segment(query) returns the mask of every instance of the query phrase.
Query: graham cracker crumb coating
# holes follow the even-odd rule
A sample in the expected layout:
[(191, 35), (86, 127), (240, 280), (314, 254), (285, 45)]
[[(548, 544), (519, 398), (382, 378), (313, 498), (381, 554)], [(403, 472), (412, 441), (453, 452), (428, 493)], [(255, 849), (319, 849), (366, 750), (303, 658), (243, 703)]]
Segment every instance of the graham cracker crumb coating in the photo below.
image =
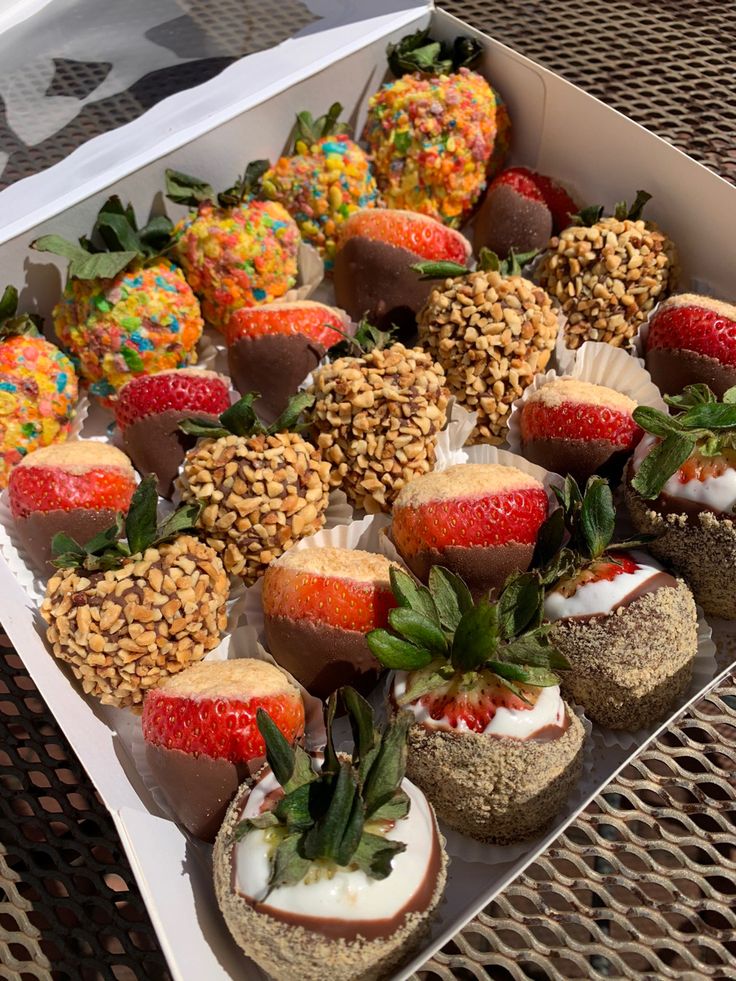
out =
[(571, 619), (555, 621), (549, 637), (570, 662), (572, 670), (563, 673), (561, 687), (564, 695), (581, 705), (592, 720), (611, 729), (637, 730), (661, 719), (692, 680), (693, 663), (697, 650), (697, 612), (691, 591), (681, 579), (676, 587), (663, 586), (604, 616), (585, 621)]
[(407, 777), (421, 789), (432, 803), (439, 818), (450, 827), (480, 841), (504, 844), (520, 841), (542, 830), (564, 806), (581, 773), (585, 732), (581, 720), (567, 707), (569, 727), (560, 738), (546, 742), (485, 735), (480, 733), (431, 730), (419, 724), (409, 727)]

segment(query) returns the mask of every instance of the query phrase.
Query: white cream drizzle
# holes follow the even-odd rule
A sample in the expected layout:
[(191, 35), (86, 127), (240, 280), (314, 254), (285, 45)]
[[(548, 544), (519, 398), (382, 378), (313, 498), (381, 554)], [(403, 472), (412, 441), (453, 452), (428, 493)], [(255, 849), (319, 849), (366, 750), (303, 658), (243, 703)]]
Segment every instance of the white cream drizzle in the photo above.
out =
[(647, 581), (660, 573), (663, 568), (653, 559), (636, 551), (629, 553), (637, 564), (637, 569), (631, 573), (623, 572), (610, 581), (605, 580), (583, 583), (572, 596), (566, 597), (557, 591), (550, 592), (545, 598), (544, 607), (544, 616), (547, 622), (569, 617), (607, 614), (619, 607), (630, 593), (644, 585)]
[[(694, 479), (683, 483), (675, 472), (663, 486), (662, 492), (676, 499), (693, 502), (724, 513), (731, 513), (736, 505), (736, 470), (729, 468), (721, 476), (711, 476), (703, 480)], [(635, 474), (640, 466), (655, 441), (655, 437), (648, 433), (641, 441), (637, 447), (633, 457), (632, 466)]]

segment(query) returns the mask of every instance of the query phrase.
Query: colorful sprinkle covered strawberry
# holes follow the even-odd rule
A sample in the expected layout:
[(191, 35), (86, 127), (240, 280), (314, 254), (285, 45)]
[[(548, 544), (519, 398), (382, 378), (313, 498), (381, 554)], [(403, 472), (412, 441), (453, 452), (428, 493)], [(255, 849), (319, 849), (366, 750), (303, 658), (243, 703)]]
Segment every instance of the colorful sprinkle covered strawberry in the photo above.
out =
[(376, 207), (378, 194), (367, 154), (349, 137), (347, 124), (337, 123), (343, 106), (335, 102), (325, 115), (315, 120), (309, 112), (298, 113), (293, 154), (281, 157), (263, 177), (263, 192), (268, 198), (281, 203), (296, 221), (304, 240), (316, 246), (324, 256), (326, 268), (331, 268), (340, 227), (350, 214), (358, 209)]
[(537, 558), (547, 590), (544, 606), (545, 619), (551, 622), (550, 641), (564, 654), (573, 669), (562, 681), (563, 693), (582, 706), (591, 719), (606, 727), (636, 731), (655, 722), (671, 711), (676, 699), (689, 686), (697, 644), (697, 617), (693, 597), (686, 583), (667, 574), (645, 552), (630, 550), (655, 543), (647, 536), (614, 544), (615, 511), (611, 489), (601, 477), (592, 477), (583, 491), (570, 476), (561, 487), (553, 488), (561, 505), (541, 530)]
[(433, 565), (442, 565), (461, 575), (478, 596), (500, 588), (511, 573), (527, 569), (531, 561), (538, 532), (547, 515), (548, 499), (543, 485), (533, 477), (513, 467), (496, 464), (461, 464), (417, 478), (403, 488), (396, 500), (392, 514), (391, 536), (401, 556), (415, 575), (426, 582)]
[(199, 304), (182, 272), (161, 252), (170, 245), (172, 227), (168, 218), (156, 217), (139, 229), (131, 206), (124, 208), (117, 197), (112, 197), (101, 207), (90, 239), (81, 239), (78, 245), (55, 235), (46, 235), (32, 243), (36, 250), (53, 253), (69, 260), (68, 279), (62, 296), (53, 313), (55, 331), (93, 393), (108, 406), (124, 383), (135, 376), (197, 363), (196, 346), (204, 329)]
[(127, 456), (110, 444), (89, 440), (76, 440), (41, 448), (27, 455), (11, 473), (8, 491), (11, 510), (24, 544), (37, 568), (48, 574), (52, 540), (58, 532), (65, 531), (77, 540), (86, 541), (110, 526), (117, 512), (127, 512), (136, 486), (136, 475)]
[(158, 525), (156, 483), (151, 475), (138, 486), (125, 519), (120, 513), (110, 527), (82, 545), (66, 533), (56, 534), (52, 546), (58, 571), (50, 578), (40, 612), (48, 626), (46, 635), (55, 657), (69, 664), (84, 692), (111, 706), (139, 708), (147, 691), (201, 659), (218, 645), (227, 623), (228, 578), (215, 551), (190, 533), (200, 511), (198, 505), (185, 505)]
[(541, 386), (524, 401), (520, 409), (520, 429), (523, 456), (536, 464), (564, 475), (569, 473), (577, 480), (583, 482), (594, 473), (604, 470), (609, 474), (620, 473), (621, 465), (634, 449), (643, 434), (631, 415), (638, 404), (626, 395), (609, 388), (572, 378), (557, 378)]
[(50, 444), (63, 442), (69, 434), (78, 398), (78, 385), (73, 365), (67, 356), (42, 336), (39, 330), (40, 319), (30, 314), (17, 314), (18, 292), (13, 286), (7, 286), (0, 300), (0, 489), (6, 487), (11, 470), (28, 452)]
[(269, 426), (264, 426), (252, 408), (259, 393), (250, 393), (221, 415), (216, 423), (189, 421), (181, 424), (184, 432), (204, 438), (186, 455), (180, 482), (182, 500), (199, 503), (202, 509), (197, 525), (207, 540), (221, 556), (228, 572), (242, 577), (246, 585), (252, 585), (264, 572), (268, 565), (300, 539), (319, 531), (324, 523), (329, 491), (330, 466), (316, 446), (298, 433), (300, 414), (313, 403), (312, 397), (302, 393), (292, 398), (283, 414)]
[(176, 815), (186, 829), (197, 837), (212, 840), (220, 826), (227, 807), (242, 781), (259, 769), (265, 757), (265, 744), (256, 722), (258, 709), (266, 711), (287, 741), (292, 744), (304, 734), (305, 710), (300, 691), (279, 668), (265, 661), (244, 658), (221, 661), (204, 661), (193, 665), (149, 691), (144, 701), (142, 723), (147, 760), (158, 783), (163, 789)]
[(389, 629), (370, 632), (367, 641), (376, 658), (395, 672), (390, 682), (390, 703), (394, 713), (411, 719), (407, 773), (427, 794), (441, 818), (451, 827), (480, 840), (503, 843), (522, 839), (542, 829), (563, 806), (580, 773), (584, 735), (582, 723), (561, 698), (557, 670), (569, 667), (565, 659), (548, 638), (550, 627), (541, 626), (543, 591), (538, 574), (527, 573), (511, 576), (494, 604), (483, 598), (475, 604), (464, 580), (441, 566), (432, 567), (426, 588), (403, 571), (391, 569), (391, 581), (398, 608), (389, 612)]
[(264, 420), (271, 422), (283, 412), (290, 397), (309, 374), (315, 370), (329, 348), (340, 342), (345, 334), (351, 332), (352, 326), (344, 311), (305, 299), (297, 302), (268, 304), (240, 310), (231, 318), (227, 333), (229, 371), (236, 389), (242, 394), (252, 391), (262, 392), (257, 407)]
[(354, 549), (313, 547), (293, 549), (265, 571), (262, 597), (267, 645), (277, 662), (287, 669), (314, 695), (324, 698), (348, 681), (355, 686), (367, 689), (375, 683), (380, 668), (366, 645), (365, 634), (370, 630), (387, 625), (388, 612), (395, 604), (389, 581), (390, 562), (381, 555)]
[(674, 410), (671, 415), (643, 406), (635, 410), (635, 419), (647, 433), (638, 446), (627, 471), (626, 502), (634, 527), (640, 532), (657, 536), (651, 547), (653, 552), (686, 579), (706, 614), (736, 620), (736, 532), (733, 527), (736, 510), (736, 388), (727, 389), (720, 401), (706, 385), (691, 385), (680, 396), (667, 396), (665, 400)]
[(512, 250), (518, 253), (545, 249), (552, 236), (569, 227), (578, 207), (563, 187), (551, 178), (524, 167), (512, 167), (499, 174), (490, 185), (474, 221), (474, 245), (476, 252), (485, 246), (505, 259)]
[(398, 44), (388, 48), (389, 66), (396, 77), (371, 97), (363, 136), (370, 148), (380, 192), (387, 206), (426, 214), (454, 227), (461, 227), (485, 188), (496, 135), (496, 100), (490, 85), (483, 77), (467, 67), (480, 54), (480, 45), (466, 38), (458, 38), (452, 47), (433, 40), (425, 30), (406, 37)]
[(276, 301), (296, 285), (300, 236), (296, 223), (279, 202), (258, 200), (254, 196), (260, 193), (260, 179), (269, 166), (268, 160), (250, 163), (235, 186), (219, 194), (207, 183), (178, 171), (166, 170), (167, 197), (173, 201), (196, 209), (176, 225), (174, 232), (176, 240), (174, 251), (190, 285), (201, 300), (203, 314), (207, 323), (224, 333), (231, 317), (236, 310), (256, 304)]
[(451, 261), (464, 264), (468, 261), (471, 251), (470, 243), (459, 233), (428, 216), (402, 210), (370, 209), (357, 212), (350, 216), (341, 228), (334, 268), (334, 283), (337, 302), (356, 322), (364, 318), (384, 330), (396, 326), (412, 333), (416, 327), (416, 315), (424, 304), (434, 285), (431, 280), (419, 280), (411, 266), (422, 261)]
[(114, 405), (116, 423), (121, 432), (124, 447), (140, 473), (144, 475), (151, 473), (156, 474), (158, 493), (169, 499), (173, 492), (173, 483), (186, 452), (193, 444), (193, 440), (180, 430), (180, 422), (190, 418), (213, 422), (229, 407), (231, 401), (229, 380), (214, 372), (193, 368), (171, 370), (132, 379), (123, 386)]
[(645, 343), (647, 367), (654, 381), (663, 393), (674, 395), (680, 393), (687, 385), (699, 383), (708, 385), (717, 397), (721, 398), (727, 390), (736, 384), (736, 306), (709, 297), (690, 294), (680, 294), (668, 298), (658, 307), (651, 318)]

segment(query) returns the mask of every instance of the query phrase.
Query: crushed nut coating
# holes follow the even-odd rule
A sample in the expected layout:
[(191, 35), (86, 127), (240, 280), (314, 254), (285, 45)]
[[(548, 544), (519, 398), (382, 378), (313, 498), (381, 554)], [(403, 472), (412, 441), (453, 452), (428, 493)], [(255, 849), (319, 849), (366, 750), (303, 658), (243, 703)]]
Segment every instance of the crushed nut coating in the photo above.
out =
[(370, 513), (387, 512), (402, 487), (414, 478), (433, 469), (438, 435), (447, 423), (448, 394), (442, 369), (426, 352), (397, 343), (385, 349), (377, 349), (359, 358), (345, 357), (317, 369), (310, 391), (317, 397), (311, 412), (313, 433), (324, 456), (332, 466), (331, 478), (333, 486), (343, 488), (352, 506)]
[(676, 279), (676, 257), (673, 243), (658, 229), (642, 220), (605, 218), (590, 227), (570, 227), (550, 241), (550, 250), (539, 266), (538, 281), (559, 303), (566, 318), (565, 341), (567, 348), (576, 349), (587, 340), (610, 343), (614, 346), (627, 346), (656, 303), (672, 292)]
[(548, 295), (539, 287), (520, 276), (505, 277), (494, 271), (478, 271), (461, 277), (446, 280), (443, 286), (434, 290), (418, 318), (420, 340), (444, 369), (450, 391), (464, 407), (478, 413), (477, 424), (468, 442), (500, 444), (505, 437), (510, 406), (520, 396), (536, 374), (546, 369), (558, 332), (558, 319)]
[(322, 529), (328, 502), (330, 467), (316, 447), (299, 434), (288, 432), (247, 438), (233, 435), (213, 440), (202, 440), (186, 456), (180, 481), (182, 500), (201, 502), (204, 507), (198, 523), (207, 541), (221, 556), (228, 572), (242, 577), (246, 585), (252, 585), (264, 572), (267, 566), (300, 539)]
[(95, 696), (105, 705), (139, 708), (147, 690), (202, 658), (218, 644), (227, 624), (226, 604), (230, 583), (219, 558), (211, 548), (192, 536), (185, 535), (131, 558), (120, 568), (103, 572), (86, 572), (80, 569), (61, 569), (50, 578), (40, 613), (48, 625), (47, 636), (55, 657), (69, 664), (74, 675), (81, 681), (84, 693)]

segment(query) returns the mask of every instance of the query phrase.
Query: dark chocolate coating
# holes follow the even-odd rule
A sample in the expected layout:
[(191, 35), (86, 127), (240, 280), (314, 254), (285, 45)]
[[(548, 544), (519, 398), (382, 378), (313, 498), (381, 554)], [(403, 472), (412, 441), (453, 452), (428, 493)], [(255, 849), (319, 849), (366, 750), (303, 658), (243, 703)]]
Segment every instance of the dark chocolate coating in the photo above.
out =
[(416, 333), (416, 316), (441, 280), (421, 280), (418, 274), (411, 269), (412, 265), (426, 260), (410, 250), (360, 236), (349, 238), (338, 252), (334, 260), (333, 277), (337, 305), (346, 311), (354, 321), (359, 322), (364, 316), (381, 330), (387, 330), (394, 324), (400, 328), (399, 335), (402, 340), (409, 340)]
[(474, 221), (474, 249), (477, 254), (482, 247), (489, 248), (502, 259), (508, 256), (512, 248), (517, 253), (546, 248), (553, 232), (552, 216), (546, 204), (528, 199), (509, 186), (499, 185), (490, 189), (483, 202)]
[(350, 685), (363, 692), (368, 692), (376, 682), (382, 669), (371, 653), (362, 633), (304, 619), (296, 620), (286, 617), (265, 615), (264, 623), (268, 649), (278, 664), (292, 674), (311, 694), (323, 699), (342, 686)]
[(534, 549), (533, 544), (507, 543), (502, 545), (484, 546), (450, 546), (443, 549), (434, 548), (421, 551), (411, 556), (403, 558), (413, 573), (424, 582), (428, 581), (429, 571), (433, 565), (441, 565), (463, 578), (475, 599), (501, 588), (510, 574), (516, 571), (526, 571), (530, 565)]
[(248, 767), (244, 765), (239, 766), (223, 759), (217, 759), (204, 755), (196, 755), (146, 743), (146, 758), (157, 783), (161, 787), (176, 818), (184, 828), (196, 837), (209, 842), (213, 842), (221, 825), (228, 807), (243, 780), (248, 776)]
[(571, 439), (559, 437), (546, 437), (522, 442), (522, 452), (524, 457), (535, 464), (564, 476), (570, 474), (582, 485), (591, 475), (601, 473), (605, 476), (620, 478), (622, 467), (632, 451), (621, 448), (608, 439)]
[(233, 384), (241, 396), (253, 391), (261, 392), (261, 397), (255, 404), (255, 409), (262, 420), (267, 423), (273, 422), (286, 407), (289, 397), (295, 393), (302, 382), (317, 366), (325, 353), (324, 346), (300, 334), (268, 334), (255, 337), (242, 337), (228, 347), (228, 365)]
[(112, 525), (115, 519), (116, 511), (112, 509), (96, 509), (76, 508), (68, 511), (57, 509), (43, 512), (36, 511), (24, 518), (16, 518), (16, 523), (25, 546), (34, 565), (47, 578), (54, 572), (49, 563), (52, 556), (51, 543), (54, 536), (60, 532), (65, 532), (80, 544), (84, 544), (95, 535)]
[(652, 348), (645, 353), (646, 366), (654, 382), (663, 394), (672, 395), (679, 394), (689, 384), (703, 383), (708, 385), (720, 400), (725, 391), (736, 384), (736, 367), (722, 363), (715, 358), (692, 351), (678, 349)]
[(185, 419), (217, 421), (217, 416), (211, 413), (183, 410), (168, 409), (162, 412), (139, 419), (130, 424), (122, 433), (123, 447), (137, 469), (144, 476), (153, 472), (157, 477), (157, 490), (162, 497), (169, 498), (173, 495), (173, 485), (186, 452), (196, 444), (197, 437), (185, 434), (179, 428), (179, 424)]

